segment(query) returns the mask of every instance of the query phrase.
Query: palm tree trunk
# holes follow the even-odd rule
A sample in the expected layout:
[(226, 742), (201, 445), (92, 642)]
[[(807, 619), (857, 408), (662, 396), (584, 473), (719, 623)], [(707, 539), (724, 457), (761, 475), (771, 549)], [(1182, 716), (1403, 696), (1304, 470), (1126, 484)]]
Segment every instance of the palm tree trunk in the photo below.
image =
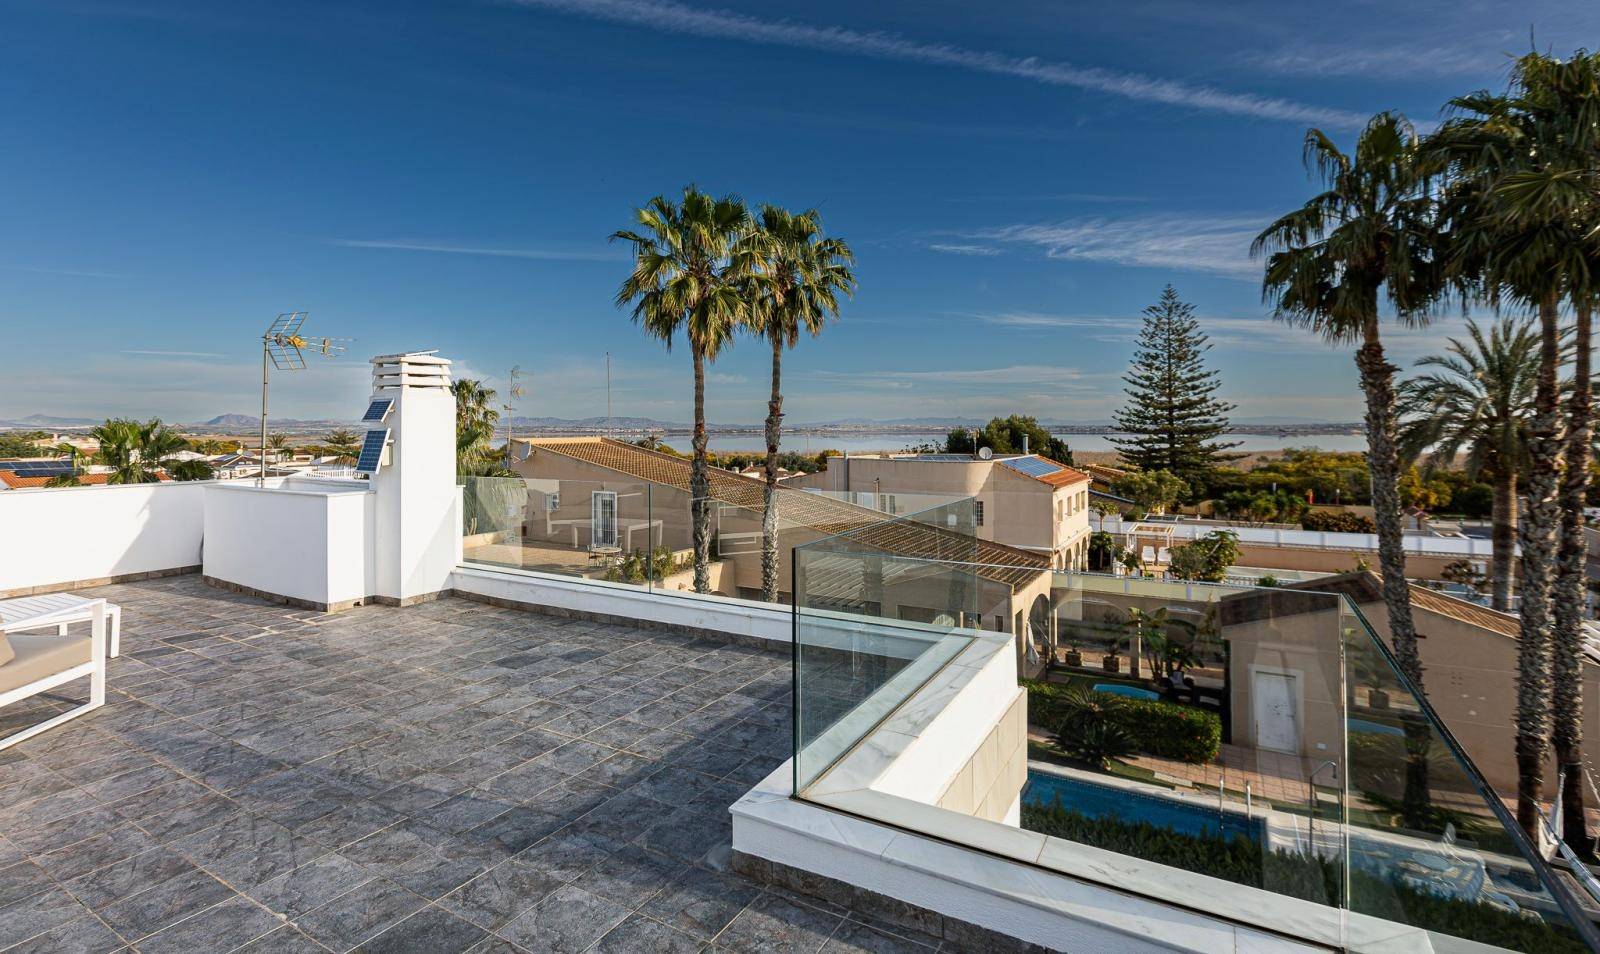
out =
[(1398, 486), (1399, 467), (1396, 445), (1395, 397), (1392, 378), (1397, 369), (1386, 360), (1375, 314), (1364, 329), (1364, 343), (1355, 357), (1366, 402), (1366, 424), (1372, 501), (1375, 513), (1383, 596), (1386, 605), (1392, 648), (1402, 671), (1420, 692), (1422, 685), (1422, 672), (1405, 573), (1405, 559), (1401, 507)]
[[(1398, 484), (1399, 470), (1393, 377), (1397, 367), (1388, 362), (1382, 346), (1375, 306), (1363, 329), (1363, 345), (1355, 355), (1364, 394), (1371, 492), (1377, 533), (1382, 593), (1388, 616), (1391, 646), (1400, 669), (1417, 693), (1423, 693), (1423, 674), (1411, 610), (1409, 586), (1406, 576), (1402, 516)], [(1427, 755), (1431, 744), (1431, 731), (1420, 717), (1406, 717), (1405, 722), (1407, 761), (1402, 800), (1403, 815), (1408, 819), (1426, 818), (1430, 802)]]
[(1565, 469), (1560, 488), (1560, 525), (1556, 564), (1558, 573), (1553, 595), (1553, 747), (1562, 776), (1563, 838), (1581, 851), (1587, 851), (1590, 845), (1584, 813), (1584, 769), (1582, 755), (1584, 629), (1587, 555), (1584, 509), (1588, 492), (1591, 430), (1591, 309), (1588, 302), (1580, 300), (1576, 310), (1573, 381), (1568, 407)]
[(1492, 608), (1502, 612), (1510, 612), (1514, 572), (1515, 542), (1518, 521), (1517, 478), (1514, 463), (1505, 462), (1496, 465), (1493, 487), (1491, 544), (1492, 551), (1491, 566)]
[(781, 358), (784, 341), (781, 335), (771, 335), (772, 351), (771, 392), (765, 425), (766, 453), (764, 478), (762, 583), (763, 601), (778, 602), (777, 508), (778, 456), (781, 433), (782, 405), (781, 382)]
[(1531, 460), (1526, 490), (1526, 509), (1519, 528), (1521, 550), (1516, 732), (1516, 754), (1519, 774), (1517, 815), (1519, 824), (1532, 836), (1537, 831), (1541, 806), (1544, 761), (1551, 728), (1551, 609), (1550, 602), (1556, 527), (1560, 519), (1557, 495), (1562, 450), (1558, 383), (1559, 355), (1558, 296), (1550, 293), (1540, 303), (1541, 344), (1534, 413), (1530, 428), (1529, 455)]
[(704, 401), (705, 368), (704, 355), (699, 348), (691, 345), (693, 358), (694, 394), (691, 477), (690, 481), (693, 549), (693, 576), (695, 592), (703, 594), (711, 592), (709, 568), (710, 557), (709, 482), (707, 454), (708, 446)]

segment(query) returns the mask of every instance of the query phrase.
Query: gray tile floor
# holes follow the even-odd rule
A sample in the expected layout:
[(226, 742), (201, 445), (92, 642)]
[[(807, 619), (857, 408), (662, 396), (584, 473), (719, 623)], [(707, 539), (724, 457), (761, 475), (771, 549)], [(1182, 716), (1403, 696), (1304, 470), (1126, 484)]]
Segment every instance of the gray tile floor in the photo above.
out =
[[(780, 763), (790, 749), (788, 657), (666, 633), (551, 618), (452, 599), (405, 609), (367, 607), (332, 616), (280, 607), (209, 588), (194, 576), (94, 590), (124, 607), (123, 657), (113, 662), (106, 708), (0, 753), (0, 951), (286, 952), (311, 951), (927, 951), (938, 943), (819, 902), (760, 886), (729, 871), (731, 802)], [(86, 685), (0, 712), (0, 734), (39, 720), (86, 693)]]

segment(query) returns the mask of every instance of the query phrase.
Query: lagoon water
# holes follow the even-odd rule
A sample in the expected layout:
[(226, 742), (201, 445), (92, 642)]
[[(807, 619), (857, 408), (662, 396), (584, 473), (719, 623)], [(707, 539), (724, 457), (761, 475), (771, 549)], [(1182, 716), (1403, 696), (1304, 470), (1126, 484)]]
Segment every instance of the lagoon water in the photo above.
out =
[[(898, 452), (920, 444), (942, 444), (945, 434), (879, 434), (862, 432), (845, 435), (837, 434), (812, 435), (800, 434), (785, 434), (780, 444), (785, 452), (810, 453), (831, 449), (853, 453)], [(1315, 447), (1330, 451), (1365, 451), (1365, 436), (1357, 434), (1299, 434), (1283, 436), (1268, 434), (1234, 434), (1227, 439), (1239, 442), (1234, 452), (1253, 453), (1295, 447)], [(765, 443), (761, 435), (712, 435), (710, 441), (711, 451), (764, 451)], [(1071, 449), (1081, 451), (1112, 451), (1117, 449), (1107, 434), (1059, 434)], [(669, 434), (664, 437), (665, 442), (681, 450), (689, 449), (688, 435)]]

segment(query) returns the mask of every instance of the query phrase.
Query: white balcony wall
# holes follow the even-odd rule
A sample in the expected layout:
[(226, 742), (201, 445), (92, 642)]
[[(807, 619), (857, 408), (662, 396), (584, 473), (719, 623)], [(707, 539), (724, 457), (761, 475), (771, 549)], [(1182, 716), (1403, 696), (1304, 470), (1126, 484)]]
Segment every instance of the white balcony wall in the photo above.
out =
[[(1313, 531), (1264, 527), (1229, 526), (1196, 522), (1127, 521), (1109, 515), (1097, 527), (1113, 534), (1121, 534), (1134, 524), (1141, 523), (1171, 529), (1175, 542), (1187, 542), (1218, 530), (1226, 530), (1237, 535), (1241, 544), (1291, 548), (1377, 551), (1377, 534)], [(1439, 557), (1488, 558), (1492, 553), (1492, 543), (1489, 539), (1433, 536), (1416, 533), (1407, 533), (1402, 537), (1405, 553)]]
[(279, 487), (258, 488), (251, 483), (214, 485), (206, 497), (204, 509), (204, 573), (210, 579), (325, 609), (352, 605), (375, 593), (373, 494), (362, 484), (345, 481), (292, 480)]
[(0, 491), (0, 595), (17, 595), (33, 590), (59, 589), (117, 578), (194, 568), (200, 564), (205, 491), (210, 484), (202, 482), (165, 483)]

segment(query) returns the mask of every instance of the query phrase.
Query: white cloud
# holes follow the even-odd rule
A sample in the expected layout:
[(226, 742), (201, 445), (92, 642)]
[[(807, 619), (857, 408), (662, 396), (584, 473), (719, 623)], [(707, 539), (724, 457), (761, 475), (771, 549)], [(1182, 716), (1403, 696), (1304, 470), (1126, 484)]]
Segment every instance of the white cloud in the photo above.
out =
[[(1264, 352), (1277, 354), (1326, 353), (1337, 360), (1342, 353), (1353, 357), (1354, 350), (1347, 346), (1332, 346), (1305, 329), (1274, 318), (1267, 313), (1257, 316), (1196, 315), (1201, 329), (1215, 348), (1228, 351)], [(972, 315), (984, 323), (1021, 332), (1076, 331), (1097, 342), (1134, 342), (1142, 325), (1141, 316), (1066, 315), (1019, 311)], [(1420, 356), (1442, 351), (1446, 337), (1463, 335), (1466, 320), (1456, 315), (1441, 316), (1421, 327), (1408, 326), (1386, 319), (1381, 336), (1390, 360), (1406, 368)]]
[(1015, 224), (973, 232), (972, 238), (1043, 250), (1047, 257), (1142, 267), (1155, 267), (1207, 273), (1243, 280), (1260, 280), (1261, 266), (1249, 258), (1249, 245), (1267, 220), (1234, 216), (1162, 215), (1120, 219), (1096, 218), (1070, 220), (1052, 224)]
[(1491, 50), (1436, 46), (1426, 48), (1410, 45), (1362, 49), (1349, 46), (1309, 46), (1285, 48), (1246, 56), (1243, 61), (1251, 67), (1285, 75), (1325, 78), (1346, 77), (1394, 79), (1472, 76), (1483, 76), (1508, 65), (1509, 57)]
[(625, 255), (615, 251), (582, 251), (550, 249), (485, 247), (433, 242), (396, 240), (329, 240), (328, 244), (349, 248), (380, 249), (556, 261), (621, 261), (626, 259)]
[(859, 31), (839, 26), (814, 26), (787, 20), (769, 20), (725, 10), (701, 9), (666, 0), (512, 0), (519, 6), (544, 9), (666, 32), (961, 69), (985, 74), (1007, 76), (1050, 86), (1077, 88), (1139, 101), (1264, 119), (1316, 124), (1333, 128), (1359, 128), (1367, 118), (1354, 112), (1313, 106), (1277, 97), (1230, 92), (1212, 87), (1053, 61), (915, 40), (893, 33)]
[(929, 250), (950, 254), (967, 256), (988, 257), (1001, 255), (1001, 250), (995, 247), (972, 244), (956, 244), (934, 243), (928, 246)]

